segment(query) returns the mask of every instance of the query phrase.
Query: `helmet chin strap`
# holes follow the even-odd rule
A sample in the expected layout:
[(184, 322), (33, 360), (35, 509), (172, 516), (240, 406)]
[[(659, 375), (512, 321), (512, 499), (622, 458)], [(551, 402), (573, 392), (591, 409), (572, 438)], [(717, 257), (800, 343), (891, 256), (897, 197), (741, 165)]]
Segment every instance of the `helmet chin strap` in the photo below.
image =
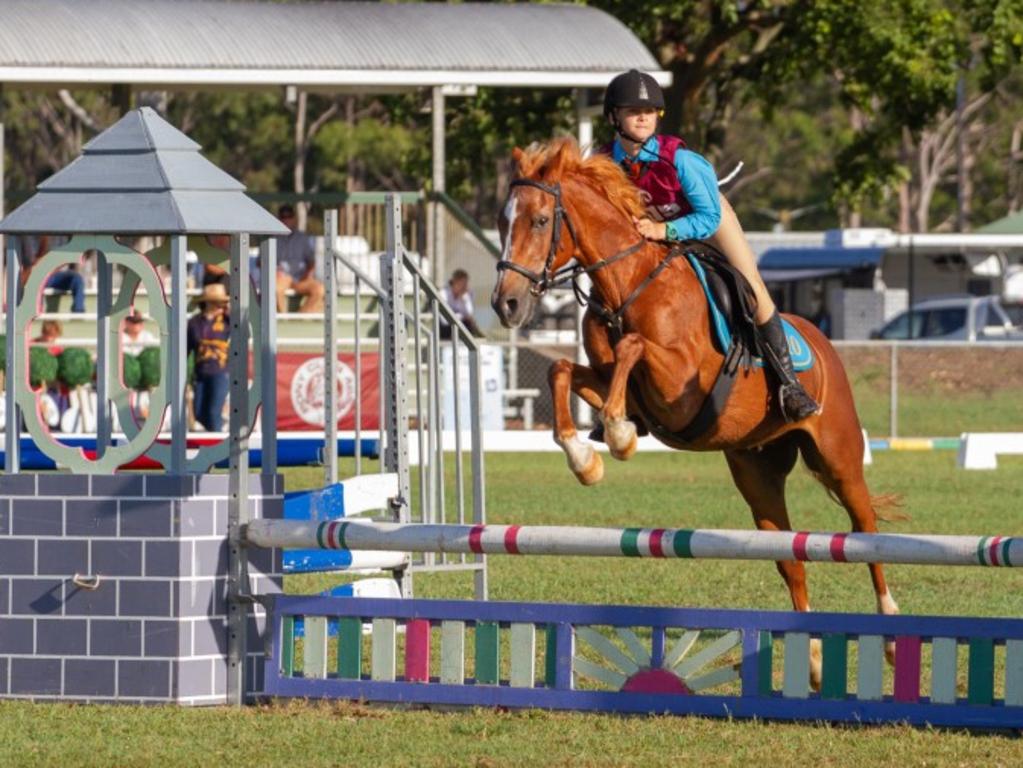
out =
[(612, 119), (612, 124), (617, 134), (626, 139), (642, 147), (646, 143), (628, 134), (622, 126), (616, 115)]

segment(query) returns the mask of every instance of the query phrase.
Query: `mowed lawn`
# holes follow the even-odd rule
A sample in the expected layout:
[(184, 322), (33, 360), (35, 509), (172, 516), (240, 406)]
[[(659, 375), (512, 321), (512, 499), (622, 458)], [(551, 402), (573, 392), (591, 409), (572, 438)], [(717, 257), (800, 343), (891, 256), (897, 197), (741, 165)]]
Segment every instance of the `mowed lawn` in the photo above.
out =
[[(712, 765), (812, 763), (816, 765), (1023, 765), (1023, 742), (1013, 734), (972, 734), (901, 727), (845, 727), (673, 718), (624, 717), (526, 712), (400, 710), (356, 704), (287, 702), (242, 710), (110, 707), (0, 703), (0, 765), (224, 766), (431, 765), (666, 765), (693, 759)], [(626, 464), (608, 461), (605, 483), (589, 490), (577, 485), (558, 454), (487, 455), (487, 502), (490, 523), (747, 528), (751, 520), (720, 455), (656, 454), (638, 456)], [(788, 595), (772, 563), (492, 557), (489, 563), (493, 599), (786, 609)], [(954, 452), (900, 453), (878, 453), (866, 474), (873, 491), (902, 493), (907, 520), (882, 526), (892, 532), (1023, 535), (1023, 458), (1005, 458), (996, 472), (956, 471)], [(1023, 571), (1002, 569), (889, 566), (889, 584), (904, 613), (1023, 616)], [(811, 602), (816, 610), (874, 611), (874, 601), (866, 566), (813, 564), (808, 567)], [(848, 530), (848, 520), (802, 468), (797, 468), (790, 481), (790, 512), (795, 528), (818, 530)], [(468, 597), (471, 584), (466, 576), (421, 576), (415, 588), (420, 597)], [(321, 485), (322, 470), (290, 470), (290, 488)], [(337, 583), (337, 578), (288, 579), (288, 591), (313, 591)]]

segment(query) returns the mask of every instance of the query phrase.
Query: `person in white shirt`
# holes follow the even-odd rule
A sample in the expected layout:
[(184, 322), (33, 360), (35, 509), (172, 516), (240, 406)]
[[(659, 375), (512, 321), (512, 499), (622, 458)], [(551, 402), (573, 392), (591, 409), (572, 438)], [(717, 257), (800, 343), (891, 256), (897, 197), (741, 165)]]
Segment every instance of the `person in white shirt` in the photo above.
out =
[[(477, 337), (484, 337), (474, 318), (474, 307), (469, 289), (469, 275), (464, 269), (456, 269), (442, 291), (444, 300), (453, 311), (456, 316), (471, 334)], [(442, 315), (440, 319), (441, 327), (441, 338), (450, 338), (451, 332), (450, 326)]]
[(121, 345), (123, 354), (139, 355), (146, 347), (159, 346), (159, 339), (151, 332), (145, 329), (142, 314), (132, 313), (125, 318), (121, 333)]

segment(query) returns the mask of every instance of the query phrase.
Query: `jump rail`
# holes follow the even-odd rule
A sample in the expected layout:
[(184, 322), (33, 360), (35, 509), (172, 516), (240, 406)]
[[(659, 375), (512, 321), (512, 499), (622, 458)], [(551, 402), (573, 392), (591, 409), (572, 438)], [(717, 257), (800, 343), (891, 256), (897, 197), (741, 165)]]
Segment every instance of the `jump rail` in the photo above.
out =
[(816, 533), (781, 531), (566, 527), (560, 526), (452, 525), (377, 523), (362, 521), (311, 522), (288, 520), (261, 519), (249, 522), (245, 534), (248, 544), (261, 547), (341, 549), (380, 551), (576, 556), (643, 557), (699, 559), (782, 560), (939, 565), (1023, 567), (1023, 537), (841, 533)]

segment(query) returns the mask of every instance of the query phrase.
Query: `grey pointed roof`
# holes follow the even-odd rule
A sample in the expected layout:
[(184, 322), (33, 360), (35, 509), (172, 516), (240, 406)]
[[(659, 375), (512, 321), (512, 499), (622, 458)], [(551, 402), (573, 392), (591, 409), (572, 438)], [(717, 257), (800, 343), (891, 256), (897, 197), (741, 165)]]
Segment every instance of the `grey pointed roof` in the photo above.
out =
[(145, 107), (131, 112), (86, 145), (81, 156), (38, 186), (38, 193), (0, 222), (0, 232), (15, 233), (166, 234), (203, 233), (242, 233), (266, 235), (285, 235), (290, 231), (272, 215), (244, 194), (245, 186), (200, 155), (200, 146), (161, 118), (153, 109)]

